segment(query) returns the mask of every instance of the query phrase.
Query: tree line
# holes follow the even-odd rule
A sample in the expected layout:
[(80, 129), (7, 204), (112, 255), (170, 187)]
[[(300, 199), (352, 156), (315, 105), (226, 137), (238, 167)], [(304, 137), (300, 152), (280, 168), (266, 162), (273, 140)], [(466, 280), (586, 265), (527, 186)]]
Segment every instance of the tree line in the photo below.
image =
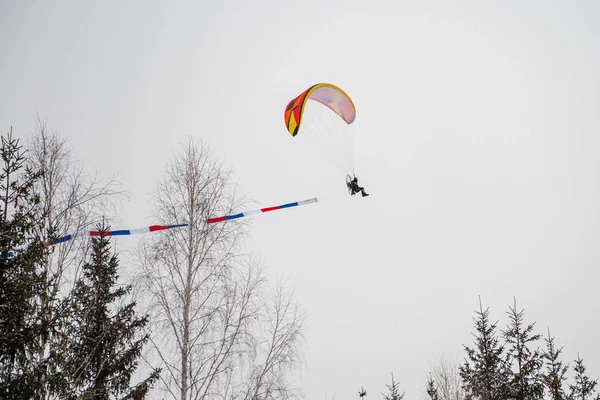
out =
[[(498, 321), (493, 322), (490, 318), (489, 308), (483, 308), (480, 300), (479, 309), (475, 311), (473, 339), (472, 345), (463, 345), (465, 356), (463, 362), (457, 363), (450, 361), (443, 357), (433, 364), (426, 381), (424, 398), (434, 400), (600, 400), (596, 387), (599, 379), (592, 379), (586, 372), (586, 366), (578, 353), (572, 364), (565, 363), (562, 356), (563, 348), (558, 346), (554, 337), (549, 330), (543, 335), (535, 331), (535, 323), (527, 323), (524, 318), (524, 309), (518, 308), (516, 298), (507, 311), (508, 323), (503, 330), (498, 325)], [(389, 392), (381, 394), (384, 400), (403, 400), (406, 392), (400, 393), (399, 384), (392, 376), (391, 385), (386, 385)], [(366, 397), (366, 391), (362, 387), (358, 395), (362, 398)]]

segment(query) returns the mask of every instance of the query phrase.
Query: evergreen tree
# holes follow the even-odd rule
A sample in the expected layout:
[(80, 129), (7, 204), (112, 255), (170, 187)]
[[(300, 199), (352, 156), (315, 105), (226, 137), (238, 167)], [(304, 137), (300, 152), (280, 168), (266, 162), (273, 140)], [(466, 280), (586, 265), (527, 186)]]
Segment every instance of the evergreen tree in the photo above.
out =
[(25, 152), (17, 139), (13, 139), (11, 131), (6, 137), (2, 136), (0, 150), (2, 161), (2, 169), (0, 173), (0, 398), (12, 399), (21, 398), (34, 398), (39, 391), (45, 379), (45, 360), (36, 359), (31, 355), (39, 352), (39, 337), (43, 329), (38, 319), (39, 311), (36, 296), (44, 280), (43, 276), (39, 271), (38, 266), (43, 256), (43, 250), (40, 239), (35, 233), (36, 223), (40, 219), (39, 208), (39, 197), (33, 193), (33, 187), (40, 174), (25, 166), (27, 160)]
[(359, 397), (362, 399), (367, 396), (367, 392), (361, 385), (361, 390), (359, 392)]
[(386, 385), (389, 391), (387, 395), (382, 393), (384, 400), (401, 400), (405, 397), (405, 392), (401, 393), (400, 395), (399, 388), (399, 383), (395, 381), (392, 373), (392, 380), (391, 385)]
[(504, 355), (504, 347), (500, 344), (496, 333), (497, 323), (491, 323), (489, 319), (489, 309), (483, 310), (480, 299), (480, 308), (474, 319), (476, 331), (475, 335), (474, 348), (463, 346), (468, 356), (464, 364), (459, 367), (459, 373), (463, 381), (463, 387), (468, 398), (475, 398), (483, 400), (503, 400), (507, 398), (508, 378), (507, 365)]
[(537, 349), (533, 350), (529, 347), (540, 339), (541, 335), (533, 333), (535, 323), (525, 326), (523, 319), (524, 310), (518, 310), (515, 298), (513, 307), (509, 307), (508, 315), (510, 322), (506, 330), (502, 332), (505, 340), (506, 351), (509, 361), (512, 366), (508, 388), (509, 399), (522, 400), (538, 399), (542, 397), (544, 392), (544, 379), (541, 370), (543, 366), (543, 362), (542, 353)]
[(571, 391), (570, 395), (570, 399), (575, 400), (600, 400), (600, 395), (594, 396), (596, 384), (598, 380), (592, 380), (585, 374), (586, 368), (578, 354), (573, 368), (576, 374), (574, 378), (575, 383), (569, 386)]
[(426, 390), (428, 395), (431, 400), (439, 400), (439, 397), (438, 392), (433, 379), (430, 374), (427, 383), (427, 390)]
[(132, 387), (130, 381), (137, 367), (142, 348), (149, 338), (148, 334), (140, 336), (140, 331), (148, 324), (148, 316), (139, 317), (135, 316), (135, 302), (126, 303), (125, 297), (131, 293), (131, 286), (118, 286), (118, 256), (110, 254), (109, 240), (104, 234), (108, 229), (100, 226), (100, 236), (92, 238), (91, 260), (83, 266), (83, 276), (75, 283), (70, 304), (70, 320), (67, 326), (69, 333), (63, 362), (65, 374), (61, 392), (61, 398), (75, 399), (144, 398), (148, 390), (158, 377), (159, 371), (155, 370), (140, 383)]
[(562, 361), (560, 361), (559, 357), (562, 351), (562, 348), (558, 349), (555, 348), (554, 339), (550, 334), (550, 330), (548, 328), (548, 336), (545, 340), (546, 345), (546, 349), (543, 354), (543, 357), (545, 361), (546, 371), (544, 375), (544, 380), (552, 400), (564, 400), (568, 398), (563, 388), (564, 383), (567, 379), (566, 374), (568, 370), (568, 365), (563, 365)]

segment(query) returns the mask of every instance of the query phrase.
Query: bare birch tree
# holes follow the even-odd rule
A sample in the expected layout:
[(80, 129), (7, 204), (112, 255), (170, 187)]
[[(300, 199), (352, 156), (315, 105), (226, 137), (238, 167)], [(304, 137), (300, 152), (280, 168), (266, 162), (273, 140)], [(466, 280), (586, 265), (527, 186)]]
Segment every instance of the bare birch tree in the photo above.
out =
[[(38, 233), (40, 237), (50, 240), (62, 235), (77, 233), (87, 229), (110, 211), (115, 202), (125, 193), (117, 189), (118, 184), (114, 176), (106, 180), (99, 179), (98, 175), (88, 175), (82, 165), (76, 162), (67, 144), (66, 139), (60, 138), (58, 134), (48, 129), (45, 122), (38, 117), (36, 129), (29, 143), (29, 163), (34, 170), (42, 172), (35, 189), (40, 196), (40, 213), (43, 217), (38, 223)], [(53, 336), (54, 326), (60, 313), (56, 306), (61, 295), (66, 295), (75, 279), (78, 268), (85, 259), (84, 254), (88, 242), (71, 240), (47, 249), (41, 268), (45, 281), (44, 287), (39, 293), (40, 323), (46, 328), (46, 332), (40, 338), (42, 352), (37, 355), (40, 364), (51, 352), (52, 341), (61, 341)]]
[(185, 145), (182, 154), (169, 161), (165, 177), (159, 183), (155, 197), (156, 208), (155, 217), (163, 224), (188, 223), (188, 227), (145, 238), (140, 247), (140, 260), (149, 301), (152, 325), (156, 328), (152, 338), (154, 349), (153, 356), (163, 371), (161, 375), (163, 393), (175, 399), (265, 399), (286, 398), (275, 393), (284, 393), (283, 367), (295, 361), (302, 323), (290, 300), (281, 293), (279, 302), (275, 301), (272, 335), (270, 341), (264, 342), (258, 335), (261, 319), (267, 311), (264, 295), (266, 283), (261, 262), (251, 256), (240, 254), (240, 247), (247, 232), (246, 222), (242, 220), (207, 225), (207, 218), (230, 213), (247, 205), (248, 201), (233, 182), (231, 171), (221, 165), (207, 146), (190, 138)]
[[(30, 162), (33, 168), (42, 172), (37, 190), (40, 195), (45, 218), (40, 223), (40, 235), (49, 239), (86, 230), (111, 214), (117, 201), (125, 196), (125, 192), (119, 189), (115, 174), (106, 180), (100, 179), (97, 172), (92, 175), (86, 172), (82, 164), (75, 160), (66, 140), (47, 128), (46, 122), (37, 116), (37, 126), (29, 146)], [(83, 241), (70, 240), (53, 247), (49, 252), (48, 262), (53, 264), (51, 273), (52, 277), (60, 281), (65, 270), (75, 263), (81, 263), (84, 257), (77, 252), (88, 247)]]
[(439, 400), (462, 400), (466, 398), (465, 392), (462, 387), (462, 381), (459, 372), (458, 363), (450, 361), (443, 354), (435, 363), (431, 365), (430, 379), (433, 383), (438, 395)]

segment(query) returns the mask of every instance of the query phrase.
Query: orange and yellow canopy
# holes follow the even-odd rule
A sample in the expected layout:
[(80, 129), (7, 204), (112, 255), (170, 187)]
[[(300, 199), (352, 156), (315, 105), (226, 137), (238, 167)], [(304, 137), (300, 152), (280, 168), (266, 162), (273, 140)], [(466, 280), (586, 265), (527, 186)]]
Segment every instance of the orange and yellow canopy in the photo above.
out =
[(321, 83), (312, 86), (307, 89), (298, 96), (289, 102), (285, 110), (284, 117), (286, 126), (290, 134), (295, 137), (298, 133), (301, 125), (306, 102), (310, 99), (314, 100), (326, 106), (334, 112), (348, 124), (350, 124), (354, 121), (356, 114), (356, 109), (351, 99), (343, 90), (336, 86), (328, 83)]

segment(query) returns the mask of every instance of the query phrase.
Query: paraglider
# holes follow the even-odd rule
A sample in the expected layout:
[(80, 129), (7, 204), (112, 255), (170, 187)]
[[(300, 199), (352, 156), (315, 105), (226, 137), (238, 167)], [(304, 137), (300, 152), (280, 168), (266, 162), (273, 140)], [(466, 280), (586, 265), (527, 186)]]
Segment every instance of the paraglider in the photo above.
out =
[(284, 121), (287, 129), (292, 137), (306, 137), (308, 142), (327, 153), (328, 157), (346, 176), (346, 186), (351, 195), (361, 192), (363, 197), (369, 196), (360, 185), (359, 187), (354, 168), (354, 132), (353, 123), (356, 117), (356, 108), (351, 98), (341, 88), (329, 83), (320, 83), (310, 87), (289, 102), (285, 108)]
[(364, 197), (369, 196), (369, 194), (365, 192), (364, 188), (359, 186), (358, 183), (358, 179), (355, 175), (354, 178), (348, 182), (348, 178), (347, 181), (347, 185), (351, 195), (353, 195), (359, 192), (361, 192), (363, 198)]

